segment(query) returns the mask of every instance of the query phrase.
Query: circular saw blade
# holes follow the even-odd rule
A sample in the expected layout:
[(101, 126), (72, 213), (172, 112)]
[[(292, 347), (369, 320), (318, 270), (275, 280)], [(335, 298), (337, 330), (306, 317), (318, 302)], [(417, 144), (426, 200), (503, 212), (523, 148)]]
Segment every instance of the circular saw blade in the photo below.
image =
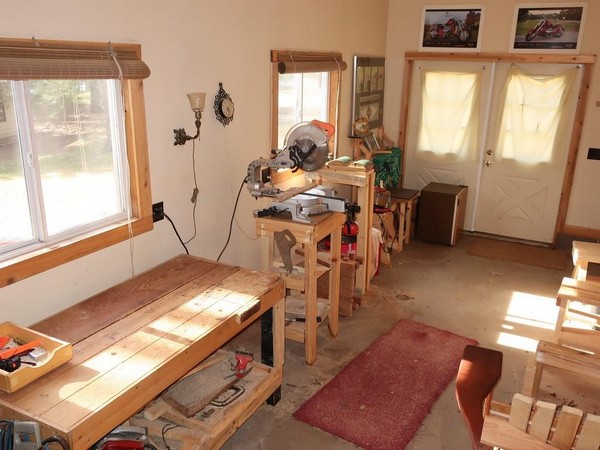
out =
[(323, 166), (327, 160), (329, 149), (327, 143), (327, 136), (326, 132), (317, 126), (310, 123), (303, 123), (290, 130), (286, 140), (287, 146), (294, 145), (300, 150), (303, 155), (308, 155), (302, 162), (300, 168), (305, 171), (312, 171), (317, 170)]

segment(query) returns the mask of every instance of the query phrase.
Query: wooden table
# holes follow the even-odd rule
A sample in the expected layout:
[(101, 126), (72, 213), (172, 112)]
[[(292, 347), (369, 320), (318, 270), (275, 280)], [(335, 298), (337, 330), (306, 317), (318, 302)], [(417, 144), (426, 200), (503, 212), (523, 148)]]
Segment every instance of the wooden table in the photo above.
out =
[(262, 320), (261, 359), (270, 365), (258, 393), (248, 393), (248, 407), (217, 432), (208, 434), (202, 448), (218, 447), (228, 439), (248, 416), (270, 397), (272, 402), (278, 401), (284, 354), (284, 283), (279, 277), (189, 256), (181, 255), (30, 327), (73, 344), (74, 359), (12, 394), (0, 393), (0, 417), (7, 419), (34, 420), (40, 422), (43, 438), (56, 434), (66, 438), (74, 450), (86, 449), (144, 407), (150, 401), (258, 318)]
[[(297, 243), (303, 246), (304, 260), (303, 274), (282, 274), (287, 288), (304, 292), (304, 303), (305, 321), (290, 323), (285, 328), (285, 336), (290, 339), (305, 343), (305, 359), (308, 364), (313, 364), (316, 360), (317, 337), (316, 333), (317, 325), (317, 286), (318, 278), (325, 273), (329, 272), (329, 310), (327, 316), (329, 320), (329, 331), (332, 336), (337, 336), (339, 327), (339, 296), (341, 241), (342, 226), (345, 221), (345, 214), (337, 212), (330, 212), (311, 216), (312, 223), (308, 224), (294, 221), (284, 215), (256, 218), (256, 234), (263, 237), (263, 271), (273, 270), (273, 256), (275, 247), (274, 238), (276, 232), (288, 230), (292, 233)], [(328, 269), (319, 263), (317, 243), (327, 236), (331, 236)], [(323, 321), (327, 317), (320, 317)]]
[(356, 291), (360, 296), (370, 289), (371, 271), (372, 260), (371, 256), (373, 249), (370, 248), (371, 240), (371, 231), (373, 219), (373, 210), (375, 169), (358, 170), (360, 169), (353, 170), (338, 168), (335, 166), (325, 166), (317, 171), (305, 173), (306, 178), (311, 181), (317, 181), (325, 183), (331, 183), (352, 186), (356, 191), (356, 201), (361, 210), (356, 215), (359, 232), (357, 237), (356, 256), (360, 263), (356, 276)]

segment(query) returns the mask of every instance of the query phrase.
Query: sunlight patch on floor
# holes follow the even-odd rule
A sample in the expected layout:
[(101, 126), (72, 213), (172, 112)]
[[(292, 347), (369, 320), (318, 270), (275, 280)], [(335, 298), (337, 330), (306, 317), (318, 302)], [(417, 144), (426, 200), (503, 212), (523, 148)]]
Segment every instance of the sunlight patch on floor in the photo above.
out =
[[(505, 346), (535, 352), (539, 340), (545, 333), (536, 338), (536, 329), (546, 330), (550, 331), (554, 330), (558, 314), (558, 309), (555, 298), (514, 291), (507, 309), (502, 327), (505, 331), (500, 332), (498, 337), (497, 344)], [(527, 335), (519, 334), (517, 330), (524, 326), (528, 330)]]

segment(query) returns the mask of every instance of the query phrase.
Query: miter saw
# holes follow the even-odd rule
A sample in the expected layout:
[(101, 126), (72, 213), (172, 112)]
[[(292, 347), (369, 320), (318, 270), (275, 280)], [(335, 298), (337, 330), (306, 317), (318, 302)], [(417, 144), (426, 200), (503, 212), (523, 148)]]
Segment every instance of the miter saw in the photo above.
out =
[(248, 167), (247, 187), (253, 197), (270, 197), (274, 198), (270, 208), (257, 215), (266, 215), (289, 211), (295, 221), (310, 223), (310, 215), (322, 213), (328, 211), (345, 212), (345, 199), (334, 197), (332, 188), (320, 187), (316, 189), (291, 189), (286, 191), (270, 186), (265, 186), (265, 179), (263, 173), (265, 168), (282, 169), (290, 169), (294, 172), (300, 169), (308, 172), (317, 170), (325, 164), (329, 155), (328, 140), (334, 135), (334, 127), (330, 124), (314, 120), (310, 122), (302, 122), (293, 126), (286, 135), (284, 148), (276, 151), (274, 158), (270, 159), (261, 158), (251, 162)]

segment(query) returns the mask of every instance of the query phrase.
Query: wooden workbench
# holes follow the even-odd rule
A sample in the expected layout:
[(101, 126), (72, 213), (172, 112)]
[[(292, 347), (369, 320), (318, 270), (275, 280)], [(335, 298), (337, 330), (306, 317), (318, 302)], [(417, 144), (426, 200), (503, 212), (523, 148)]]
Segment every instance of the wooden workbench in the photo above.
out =
[(284, 283), (279, 277), (189, 256), (181, 255), (30, 327), (73, 344), (74, 359), (12, 394), (0, 393), (0, 416), (4, 419), (34, 420), (41, 424), (43, 438), (56, 434), (66, 437), (73, 450), (86, 449), (144, 407), (150, 401), (258, 318), (262, 319), (261, 359), (271, 367), (266, 367), (268, 374), (256, 392), (246, 393), (248, 406), (215, 434), (208, 433), (201, 448), (219, 447), (240, 426), (242, 421), (270, 397), (273, 403), (279, 399), (284, 352)]

